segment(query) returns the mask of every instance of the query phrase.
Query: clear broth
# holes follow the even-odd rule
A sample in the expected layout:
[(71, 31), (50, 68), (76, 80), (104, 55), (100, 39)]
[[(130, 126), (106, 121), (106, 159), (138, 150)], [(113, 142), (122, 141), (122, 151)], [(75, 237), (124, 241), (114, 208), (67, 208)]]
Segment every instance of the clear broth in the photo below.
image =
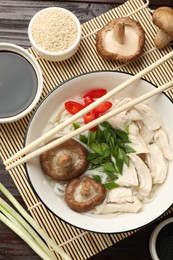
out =
[(26, 109), (30, 105), (34, 98), (36, 94), (38, 81), (36, 73), (29, 61), (20, 55), (13, 52), (7, 51), (0, 51), (0, 118), (5, 118), (14, 116), (20, 113)]

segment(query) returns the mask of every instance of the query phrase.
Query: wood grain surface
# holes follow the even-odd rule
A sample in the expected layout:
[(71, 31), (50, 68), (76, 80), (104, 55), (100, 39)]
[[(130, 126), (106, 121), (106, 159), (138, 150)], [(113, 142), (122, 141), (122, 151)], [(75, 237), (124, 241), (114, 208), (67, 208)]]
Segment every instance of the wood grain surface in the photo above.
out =
[[(66, 1), (41, 1), (33, 0), (29, 1), (17, 0), (10, 0), (6, 1), (0, 0), (0, 42), (8, 42), (16, 44), (26, 48), (30, 47), (30, 43), (28, 38), (27, 31), (28, 24), (32, 16), (38, 11), (43, 8), (53, 6), (58, 6), (66, 8), (75, 13), (79, 20), (83, 23), (117, 6), (125, 2), (125, 0), (117, 0), (83, 1), (79, 0), (73, 1), (72, 0)], [(138, 260), (151, 260), (148, 244), (151, 233), (154, 228), (161, 220), (159, 220), (148, 225), (140, 230), (135, 234), (127, 238), (108, 249), (103, 251), (99, 254), (90, 258), (93, 260), (112, 259), (131, 260), (129, 259)], [(0, 222), (0, 260), (31, 260), (29, 259), (35, 260), (40, 259), (29, 246), (14, 233)], [(25, 206), (21, 197), (12, 180), (6, 171), (1, 160), (0, 161), (0, 180), (24, 207)], [(159, 6), (169, 6), (173, 7), (173, 0), (151, 0), (149, 8), (154, 9)]]

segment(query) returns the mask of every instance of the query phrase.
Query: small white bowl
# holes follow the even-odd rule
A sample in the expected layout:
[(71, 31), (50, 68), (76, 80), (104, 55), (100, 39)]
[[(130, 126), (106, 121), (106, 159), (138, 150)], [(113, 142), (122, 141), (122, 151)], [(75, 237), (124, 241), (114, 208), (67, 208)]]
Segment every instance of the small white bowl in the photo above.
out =
[[(67, 59), (74, 55), (78, 49), (80, 44), (81, 36), (81, 26), (79, 21), (75, 15), (71, 12), (66, 9), (58, 7), (50, 7), (43, 9), (35, 14), (31, 20), (28, 27), (28, 36), (32, 46), (37, 53), (40, 57), (50, 61), (62, 61)], [(52, 51), (48, 48), (44, 48), (38, 44), (37, 44), (32, 32), (33, 24), (37, 22), (36, 19), (47, 12), (48, 16), (52, 10), (58, 11), (59, 12), (63, 12), (72, 18), (76, 26), (77, 34), (75, 41), (66, 49), (62, 51)], [(48, 22), (48, 18), (44, 20), (42, 24), (43, 28)], [(45, 28), (43, 34), (46, 38), (47, 33), (48, 33), (46, 29)], [(38, 34), (41, 34), (40, 30)], [(57, 39), (55, 37), (55, 43)], [(67, 28), (68, 30), (68, 26), (67, 24)], [(58, 36), (58, 32), (57, 30), (57, 34)], [(67, 29), (64, 27), (63, 27), (63, 28)], [(58, 13), (57, 16), (58, 18)], [(58, 20), (57, 23), (58, 25)]]
[[(158, 257), (157, 249), (156, 245), (159, 234), (161, 234), (160, 232), (168, 225), (172, 223), (173, 223), (173, 217), (172, 217), (170, 218), (169, 218), (160, 223), (153, 231), (150, 238), (149, 244), (149, 248), (151, 256), (153, 260), (160, 260), (159, 255)], [(162, 238), (163, 241), (166, 238)], [(162, 233), (163, 234), (159, 236), (161, 236), (164, 234)], [(169, 246), (168, 244), (167, 246)], [(164, 248), (164, 245), (163, 246)], [(165, 251), (165, 248), (164, 249)]]
[(28, 51), (21, 47), (14, 44), (8, 43), (0, 43), (0, 123), (7, 123), (18, 120), (28, 114), (36, 105), (41, 95), (43, 86), (43, 82), (42, 73), (39, 65), (32, 55)]

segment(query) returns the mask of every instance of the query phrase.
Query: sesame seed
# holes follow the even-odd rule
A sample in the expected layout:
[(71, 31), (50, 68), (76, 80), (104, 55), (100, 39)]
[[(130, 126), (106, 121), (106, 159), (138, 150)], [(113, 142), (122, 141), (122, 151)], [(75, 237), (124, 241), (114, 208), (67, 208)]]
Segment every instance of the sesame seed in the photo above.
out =
[(62, 10), (50, 9), (44, 11), (37, 15), (33, 22), (32, 27), (32, 36), (36, 44), (42, 48), (43, 49), (50, 52), (60, 52), (65, 50), (69, 48), (75, 41), (77, 37), (78, 29), (77, 31), (77, 26), (74, 19), (71, 15), (64, 11)]

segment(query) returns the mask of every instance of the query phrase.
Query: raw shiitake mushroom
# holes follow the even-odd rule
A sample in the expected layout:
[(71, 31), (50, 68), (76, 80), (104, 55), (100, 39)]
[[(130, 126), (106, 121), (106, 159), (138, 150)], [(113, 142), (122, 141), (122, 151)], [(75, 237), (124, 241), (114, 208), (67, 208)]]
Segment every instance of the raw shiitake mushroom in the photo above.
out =
[(132, 61), (138, 58), (143, 52), (145, 41), (145, 33), (140, 23), (128, 17), (119, 18), (115, 19), (110, 22), (97, 32), (96, 39), (96, 48), (101, 57), (107, 59), (117, 60), (124, 63), (127, 62)]
[(154, 39), (155, 46), (160, 49), (161, 48), (162, 48), (169, 44), (173, 39), (173, 9), (169, 7), (158, 7), (153, 13), (153, 17), (152, 15), (153, 22), (159, 29)]

